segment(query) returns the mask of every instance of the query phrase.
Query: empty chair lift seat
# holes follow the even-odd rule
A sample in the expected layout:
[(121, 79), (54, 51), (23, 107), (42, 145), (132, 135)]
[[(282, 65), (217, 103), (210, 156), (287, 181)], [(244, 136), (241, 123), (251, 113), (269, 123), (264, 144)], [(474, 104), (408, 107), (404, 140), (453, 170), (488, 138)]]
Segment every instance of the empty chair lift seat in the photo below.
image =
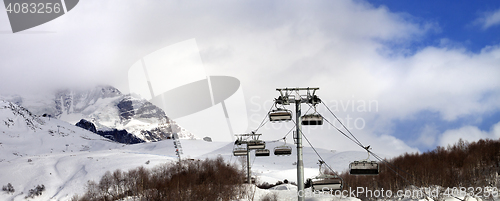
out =
[(270, 151), (267, 149), (257, 149), (255, 152), (255, 156), (257, 157), (262, 156), (270, 156)]
[(277, 109), (279, 110), (274, 110), (269, 113), (269, 118), (271, 122), (282, 121), (290, 121), (292, 119), (292, 115), (290, 111), (281, 109)]
[(235, 148), (233, 151), (233, 155), (236, 156), (246, 156), (248, 153), (246, 148)]
[(377, 162), (375, 161), (355, 161), (351, 163), (350, 164), (350, 174), (355, 175), (378, 175), (379, 173), (379, 166)]
[(312, 190), (314, 191), (318, 190), (319, 191), (328, 191), (332, 190), (334, 191), (343, 189), (342, 188), (342, 181), (339, 177), (323, 175), (312, 179)]
[(323, 117), (321, 115), (317, 114), (312, 114), (308, 115), (305, 115), (301, 117), (302, 126), (303, 125), (322, 125), (323, 123)]
[(292, 148), (289, 146), (278, 146), (280, 147), (275, 147), (274, 150), (274, 155), (291, 155), (292, 151)]
[(265, 149), (265, 142), (261, 140), (252, 140), (254, 141), (249, 141), (247, 144), (248, 149)]

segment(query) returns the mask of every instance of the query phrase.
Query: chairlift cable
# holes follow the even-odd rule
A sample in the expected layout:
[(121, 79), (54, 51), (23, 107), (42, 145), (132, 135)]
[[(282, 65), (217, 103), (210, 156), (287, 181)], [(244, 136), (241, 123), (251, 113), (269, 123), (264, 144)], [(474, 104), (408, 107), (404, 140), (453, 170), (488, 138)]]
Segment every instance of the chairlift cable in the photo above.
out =
[(286, 139), (286, 138), (295, 128), (295, 123), (294, 125), (287, 133), (282, 139)]
[(295, 123), (294, 126), (288, 131), (284, 137), (273, 141), (270, 141), (271, 143), (278, 142), (282, 140), (286, 139), (287, 136), (294, 130), (295, 126)]
[[(406, 173), (406, 174), (411, 176), (410, 174), (403, 170), (402, 170), (396, 166), (393, 165), (387, 161), (371, 151), (360, 142), (350, 131), (350, 130), (345, 127), (345, 126), (338, 118), (330, 109), (327, 105), (323, 103), (328, 110), (337, 120), (343, 127), (345, 130), (349, 132), (349, 133), (355, 140), (349, 137), (325, 118), (325, 122), (326, 121), (331, 125), (334, 127), (345, 136), (349, 138), (349, 139), (357, 144), (364, 149), (369, 153), (373, 155), (376, 159), (383, 163), (388, 164)], [(409, 181), (401, 175), (395, 171), (393, 170), (394, 172), (407, 181)], [(412, 184), (411, 182), (408, 183)], [(393, 169), (391, 168), (390, 168), (391, 170)]]
[(266, 118), (268, 115), (266, 115), (263, 120), (261, 124), (259, 126), (254, 132), (256, 132), (266, 124), (270, 121)]
[(268, 122), (269, 122), (268, 118), (267, 118), (269, 115), (269, 113), (275, 105), (272, 105), (267, 114), (266, 116), (265, 114), (265, 116), (258, 127), (254, 132), (256, 132)]
[(336, 174), (334, 170), (330, 167), (320, 155), (309, 140), (308, 139), (302, 131), (301, 129), (300, 132), (302, 136), (303, 136), (316, 154), (327, 166), (335, 175), (336, 176), (341, 177), (337, 174)]
[(363, 145), (362, 144), (350, 131), (340, 120), (331, 110), (324, 102), (322, 102), (323, 104), (328, 110), (335, 118), (343, 127), (358, 143), (359, 145)]
[(362, 148), (366, 150), (365, 146), (362, 146), (364, 145), (360, 143), (362, 142), (360, 142), (356, 140), (355, 140), (349, 136), (339, 128), (334, 125), (327, 119), (323, 117), (325, 121), (331, 125), (333, 127), (339, 132), (347, 138), (349, 139)]
[[(403, 170), (402, 170), (396, 166), (392, 165), (392, 164), (371, 151), (366, 147), (358, 140), (354, 140), (346, 134), (341, 130), (335, 126), (329, 121), (325, 118), (324, 118), (329, 124), (335, 128), (342, 134), (349, 139), (359, 146), (367, 151), (371, 154), (378, 160), (381, 162), (382, 162), (398, 169), (404, 172), (408, 175), (410, 175), (410, 174)], [(391, 167), (387, 166), (392, 171), (402, 178), (407, 182), (412, 185), (416, 186), (408, 180), (403, 176), (393, 169)], [(428, 197), (429, 197), (423, 190), (422, 192)], [(350, 131), (349, 133), (354, 137), (354, 136)], [(416, 187), (420, 190), (422, 189), (420, 187)], [(344, 127), (347, 131), (349, 131), (348, 129)], [(309, 142), (305, 136), (306, 135), (303, 135), (306, 139)]]
[[(362, 145), (360, 141), (356, 139), (356, 141), (351, 138), (346, 134), (338, 128), (336, 127), (330, 122), (326, 119), (324, 120), (326, 121), (335, 128), (341, 133), (356, 144), (364, 149), (374, 156), (379, 161), (394, 167), (404, 172), (408, 175), (410, 174), (403, 170), (402, 170), (396, 166), (392, 165), (392, 164), (371, 151), (367, 149), (368, 148)], [(403, 176), (393, 169), (391, 167), (387, 166), (389, 169), (395, 173), (400, 177), (410, 184), (415, 186), (427, 196), (425, 197), (430, 197), (419, 187), (418, 187), (411, 182)], [(306, 136), (304, 135), (303, 135), (306, 140), (314, 150), (315, 150), (309, 141), (308, 141)], [(325, 161), (325, 163), (329, 169), (333, 171), (326, 163)], [(321, 158), (317, 152), (315, 151), (320, 158)], [(344, 180), (341, 177), (342, 181)], [(348, 184), (345, 185), (349, 186)]]
[(320, 155), (314, 147), (310, 142), (306, 136), (301, 132), (303, 137), (304, 137), (313, 150), (320, 159), (320, 161), (321, 159), (324, 163), (333, 174), (336, 174), (334, 175), (340, 177), (340, 175), (335, 172), (325, 161)]
[[(364, 149), (370, 154), (370, 153), (378, 160), (383, 163), (388, 164), (388, 168), (402, 178), (408, 183), (418, 188), (426, 197), (426, 199), (431, 197), (419, 187), (416, 186), (402, 175), (400, 174), (392, 168), (390, 166), (394, 167), (411, 176), (409, 173), (403, 170), (392, 164), (386, 160), (381, 158), (381, 157), (369, 150), (369, 146), (367, 147), (364, 146), (340, 120), (331, 110), (324, 102), (322, 102), (323, 104), (328, 110), (342, 126), (352, 137), (352, 138), (335, 126), (329, 121), (320, 114), (320, 116), (324, 119), (339, 132), (359, 146)], [(316, 154), (332, 172), (335, 175), (341, 179), (342, 183), (342, 185), (345, 184), (349, 186), (348, 184), (344, 182), (343, 178), (342, 178), (326, 163), (313, 146), (308, 139), (300, 129), (298, 135), (303, 135), (306, 140)], [(299, 95), (297, 90), (296, 95), (300, 97), (300, 93)], [(464, 200), (454, 196), (452, 196), (460, 200)], [(317, 113), (315, 104), (314, 106), (316, 114)], [(311, 108), (311, 105), (309, 109), (308, 112)], [(288, 132), (287, 135), (289, 134)]]
[[(323, 101), (324, 105), (343, 127), (353, 138), (350, 137), (345, 133), (337, 127), (335, 126), (327, 119), (323, 117), (325, 121), (326, 121), (333, 127), (342, 134), (349, 139), (362, 148), (366, 150), (373, 155), (378, 160), (384, 163), (389, 164), (390, 164), (388, 161), (384, 160), (379, 156), (368, 150), (368, 147), (365, 147), (345, 126), (328, 107)], [(324, 161), (309, 141), (305, 135), (304, 135), (301, 130), (302, 135), (320, 158), (320, 159)], [(401, 175), (396, 171), (389, 167), (392, 171), (409, 183), (413, 185), (413, 183), (409, 182), (406, 178)], [(334, 170), (325, 162), (325, 165), (332, 171)], [(428, 196), (424, 191), (423, 193), (428, 197)], [(397, 167), (391, 164), (392, 166), (397, 168)], [(408, 173), (402, 170), (404, 172), (409, 175)], [(418, 186), (417, 189), (421, 190)], [(341, 177), (342, 181), (344, 180)]]
[(252, 162), (251, 166), (252, 168), (254, 163), (256, 161), (254, 160), (258, 157), (254, 157)]
[(342, 185), (347, 185), (350, 189), (350, 186), (345, 182), (344, 182), (343, 178), (334, 171), (326, 162), (317, 151), (312, 144), (305, 135), (302, 131), (301, 129), (300, 131), (301, 135), (306, 139), (307, 143), (310, 145), (313, 150), (323, 163), (327, 166), (330, 171), (336, 176), (341, 179)]
[[(366, 148), (345, 126), (330, 109), (327, 105), (322, 102), (328, 110), (337, 120), (343, 127), (353, 138), (351, 138), (325, 118), (323, 117), (326, 121), (338, 131), (346, 137), (362, 148), (366, 150), (368, 153), (372, 154), (375, 158), (381, 162), (388, 165), (387, 167), (408, 183), (418, 188), (422, 193), (426, 195), (426, 197), (430, 198), (430, 196), (426, 193), (419, 187), (415, 185), (407, 179), (392, 168), (389, 166), (391, 166), (403, 172), (411, 177), (413, 177), (407, 172), (392, 164), (378, 155), (369, 150), (367, 146)], [(464, 200), (457, 197), (453, 196), (451, 196), (458, 199), (463, 201)], [(306, 135), (303, 135), (308, 142), (309, 144), (309, 142), (305, 136)], [(324, 163), (331, 169), (326, 162)], [(310, 143), (311, 147), (313, 146)], [(313, 150), (315, 150), (314, 147)]]
[[(273, 141), (274, 142), (280, 141), (284, 139), (293, 131), (296, 126), (295, 126), (296, 124), (294, 120), (293, 119), (291, 120), (294, 124), (292, 125), (294, 125), (287, 133), (284, 137), (277, 140)], [(311, 108), (310, 108), (305, 112), (307, 113)]]

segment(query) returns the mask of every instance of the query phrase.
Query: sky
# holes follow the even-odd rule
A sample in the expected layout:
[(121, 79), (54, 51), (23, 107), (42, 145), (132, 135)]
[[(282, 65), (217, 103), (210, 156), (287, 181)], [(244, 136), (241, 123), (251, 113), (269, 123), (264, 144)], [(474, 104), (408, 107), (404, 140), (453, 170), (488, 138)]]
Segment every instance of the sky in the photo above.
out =
[[(317, 94), (324, 102), (316, 110), (332, 122), (334, 118), (325, 106), (332, 110), (361, 142), (372, 147), (374, 152), (392, 155), (408, 152), (421, 152), (455, 143), (460, 138), (470, 141), (486, 138), (496, 139), (500, 137), (500, 38), (500, 1), (392, 1), (388, 0), (296, 1), (211, 1), (191, 2), (179, 1), (85, 0), (78, 3), (71, 11), (56, 19), (28, 30), (12, 33), (6, 11), (0, 8), (0, 94), (16, 93), (21, 94), (45, 93), (65, 87), (89, 87), (101, 84), (113, 85), (124, 93), (129, 93), (128, 72), (132, 65), (145, 56), (162, 48), (195, 38), (206, 75), (221, 75), (234, 77), (240, 81), (245, 99), (249, 131), (257, 128), (278, 95), (275, 88), (294, 87), (319, 87)], [(335, 150), (361, 150), (331, 126), (326, 124), (318, 127), (304, 127), (304, 133), (314, 146)], [(291, 127), (291, 123), (277, 124), (270, 123), (259, 129), (264, 140), (281, 139)], [(304, 111), (310, 109), (304, 104)], [(287, 142), (292, 143), (290, 135)]]

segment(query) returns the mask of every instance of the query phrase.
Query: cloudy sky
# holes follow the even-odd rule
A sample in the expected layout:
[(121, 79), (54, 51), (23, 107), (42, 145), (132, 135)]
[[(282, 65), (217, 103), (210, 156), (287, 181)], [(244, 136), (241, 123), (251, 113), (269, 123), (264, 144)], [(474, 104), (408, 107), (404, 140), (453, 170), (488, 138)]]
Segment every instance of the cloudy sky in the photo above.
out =
[[(205, 1), (196, 3), (181, 1), (86, 0), (79, 2), (75, 8), (57, 19), (25, 31), (12, 33), (6, 11), (0, 9), (0, 93), (42, 93), (64, 87), (87, 87), (99, 84), (110, 84), (125, 93), (129, 93), (128, 70), (133, 64), (154, 51), (190, 39), (195, 39), (199, 49), (206, 75), (225, 75), (240, 79), (246, 103), (250, 130), (256, 128), (267, 113), (273, 99), (277, 97), (276, 87), (321, 87), (317, 93), (323, 101), (351, 130), (362, 143), (372, 145), (373, 151), (391, 155), (407, 152), (424, 151), (456, 142), (460, 138), (471, 141), (483, 138), (499, 139), (500, 134), (500, 2), (495, 0), (478, 2), (462, 1), (387, 1), (383, 0), (300, 1)], [(361, 150), (328, 125), (316, 128), (306, 128), (305, 133), (314, 145), (333, 150)], [(283, 138), (290, 126), (265, 125), (261, 130), (264, 139), (272, 140)], [(333, 122), (333, 118), (324, 106), (320, 105), (317, 110)]]

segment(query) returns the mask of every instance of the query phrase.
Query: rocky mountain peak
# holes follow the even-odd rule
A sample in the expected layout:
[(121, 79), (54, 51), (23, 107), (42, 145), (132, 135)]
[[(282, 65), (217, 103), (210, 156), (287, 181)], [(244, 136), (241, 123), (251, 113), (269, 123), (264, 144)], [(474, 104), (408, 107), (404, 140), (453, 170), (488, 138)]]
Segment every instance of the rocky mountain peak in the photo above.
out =
[(57, 91), (55, 94), (47, 96), (27, 99), (23, 97), (15, 96), (8, 97), (21, 105), (27, 108), (35, 114), (41, 116), (43, 115), (57, 118), (70, 123), (74, 125), (84, 119), (94, 125), (96, 133), (111, 131), (121, 131), (113, 133), (113, 139), (119, 139), (118, 134), (126, 133), (135, 136), (138, 140), (133, 137), (128, 137), (123, 139), (134, 139), (133, 142), (147, 141), (145, 142), (158, 141), (171, 138), (172, 134), (177, 134), (182, 138), (194, 138), (194, 135), (184, 129), (168, 118), (164, 111), (147, 100), (127, 94), (123, 94), (117, 89), (111, 86), (97, 86), (91, 89), (65, 89)]

